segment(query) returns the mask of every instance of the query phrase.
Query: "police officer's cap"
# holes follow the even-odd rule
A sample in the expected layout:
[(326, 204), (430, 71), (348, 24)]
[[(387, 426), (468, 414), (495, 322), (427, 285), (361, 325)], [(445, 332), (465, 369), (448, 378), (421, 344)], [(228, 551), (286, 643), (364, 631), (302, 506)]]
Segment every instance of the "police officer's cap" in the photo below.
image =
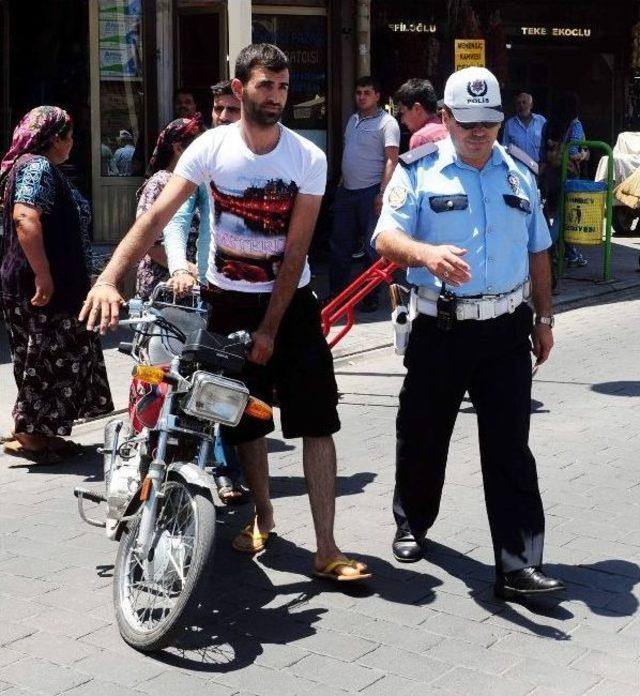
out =
[(468, 67), (460, 70), (452, 74), (446, 82), (444, 92), (444, 103), (451, 111), (456, 121), (463, 123), (484, 122), (501, 123), (505, 117), (502, 111), (500, 87), (497, 79), (488, 69), (481, 67)]

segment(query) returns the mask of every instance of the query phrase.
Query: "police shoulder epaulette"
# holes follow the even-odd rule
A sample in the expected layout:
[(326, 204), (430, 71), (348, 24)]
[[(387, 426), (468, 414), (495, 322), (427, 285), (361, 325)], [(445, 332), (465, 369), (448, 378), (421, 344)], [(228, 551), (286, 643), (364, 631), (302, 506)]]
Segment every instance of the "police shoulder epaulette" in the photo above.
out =
[(438, 147), (436, 143), (428, 143), (426, 144), (408, 151), (399, 157), (400, 164), (406, 167), (411, 165), (420, 159), (438, 150)]
[(511, 157), (521, 162), (526, 166), (537, 176), (539, 173), (539, 168), (538, 163), (520, 148), (510, 143), (506, 150)]

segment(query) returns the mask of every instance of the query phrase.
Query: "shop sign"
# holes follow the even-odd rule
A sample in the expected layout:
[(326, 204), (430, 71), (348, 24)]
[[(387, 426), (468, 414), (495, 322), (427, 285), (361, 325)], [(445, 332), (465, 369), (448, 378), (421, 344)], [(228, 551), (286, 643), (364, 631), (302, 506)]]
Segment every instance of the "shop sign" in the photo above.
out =
[(565, 38), (591, 38), (593, 30), (589, 27), (548, 27), (544, 26), (532, 27), (523, 26), (518, 28), (521, 36), (542, 37)]
[(424, 22), (396, 22), (388, 25), (392, 32), (397, 33), (418, 33), (435, 34), (437, 31), (437, 27), (435, 24)]
[(455, 70), (457, 71), (467, 67), (478, 66), (485, 67), (485, 43), (484, 39), (455, 39), (454, 56)]

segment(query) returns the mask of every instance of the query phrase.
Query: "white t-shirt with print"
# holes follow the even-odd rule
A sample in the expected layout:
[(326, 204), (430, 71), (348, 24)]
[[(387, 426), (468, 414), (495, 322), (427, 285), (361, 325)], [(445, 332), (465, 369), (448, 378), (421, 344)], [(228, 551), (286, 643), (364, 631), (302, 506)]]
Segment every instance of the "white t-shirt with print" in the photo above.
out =
[[(326, 184), (327, 166), (325, 154), (314, 144), (280, 124), (280, 138), (276, 147), (267, 154), (257, 155), (250, 150), (241, 136), (239, 122), (210, 130), (200, 136), (185, 150), (173, 172), (195, 184), (205, 183), (210, 195), (212, 240), (210, 248), (207, 281), (222, 289), (246, 292), (271, 292), (283, 257), (291, 212), (297, 193), (323, 195)], [(298, 287), (308, 285), (310, 278), (310, 270), (307, 260)]]

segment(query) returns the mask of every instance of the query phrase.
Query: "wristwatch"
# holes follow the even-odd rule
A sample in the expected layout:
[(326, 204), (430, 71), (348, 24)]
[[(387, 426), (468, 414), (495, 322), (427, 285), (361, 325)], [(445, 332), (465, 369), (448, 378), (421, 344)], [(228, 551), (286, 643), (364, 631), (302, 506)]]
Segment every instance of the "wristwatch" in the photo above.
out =
[(552, 314), (548, 316), (536, 316), (535, 321), (536, 324), (544, 324), (550, 327), (548, 328), (553, 328), (555, 323), (555, 318)]

